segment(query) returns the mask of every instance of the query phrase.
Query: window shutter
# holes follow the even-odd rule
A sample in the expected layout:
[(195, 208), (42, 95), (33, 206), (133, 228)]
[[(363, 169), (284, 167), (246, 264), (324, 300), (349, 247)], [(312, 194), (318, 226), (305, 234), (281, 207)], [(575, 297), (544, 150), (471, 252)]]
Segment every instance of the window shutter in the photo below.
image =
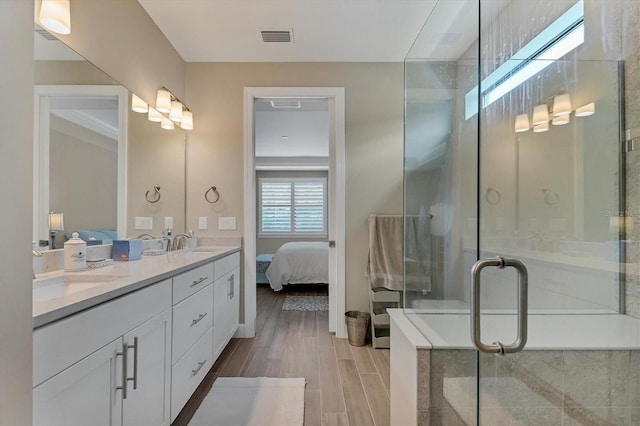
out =
[(309, 181), (307, 182), (294, 182), (294, 228), (295, 232), (308, 233), (320, 233), (324, 232), (324, 201), (325, 197), (324, 184), (322, 181)]
[(262, 207), (262, 232), (291, 232), (291, 182), (263, 182), (261, 199)]

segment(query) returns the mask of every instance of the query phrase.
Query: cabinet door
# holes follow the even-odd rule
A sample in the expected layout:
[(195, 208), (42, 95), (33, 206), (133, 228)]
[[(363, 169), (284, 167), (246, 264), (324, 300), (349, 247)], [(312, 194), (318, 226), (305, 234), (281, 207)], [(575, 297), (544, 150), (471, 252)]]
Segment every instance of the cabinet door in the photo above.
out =
[(33, 425), (122, 425), (121, 411), (122, 407), (121, 390), (115, 390), (121, 383), (122, 356), (115, 355), (122, 349), (122, 339), (117, 339), (85, 358), (34, 388), (33, 393)]
[(214, 282), (214, 291), (213, 300), (214, 304), (213, 311), (213, 354), (215, 359), (221, 353), (224, 348), (227, 332), (227, 310), (229, 289), (227, 280), (223, 277)]
[[(168, 309), (125, 335), (124, 342), (129, 348), (127, 354), (127, 377), (136, 378), (135, 383), (136, 387), (134, 390), (134, 381), (127, 381), (127, 395), (123, 402), (123, 425), (170, 425), (170, 391), (171, 355), (171, 310)], [(134, 345), (137, 337), (137, 344)]]

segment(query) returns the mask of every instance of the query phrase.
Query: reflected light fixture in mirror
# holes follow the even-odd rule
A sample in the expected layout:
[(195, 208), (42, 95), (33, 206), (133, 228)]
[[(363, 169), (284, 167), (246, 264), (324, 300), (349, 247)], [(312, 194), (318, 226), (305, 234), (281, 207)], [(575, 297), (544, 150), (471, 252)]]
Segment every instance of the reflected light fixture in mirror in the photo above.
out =
[(595, 113), (595, 104), (596, 103), (592, 102), (588, 104), (578, 108), (575, 111), (575, 116), (578, 117), (584, 117), (592, 115)]
[(529, 121), (528, 114), (521, 114), (516, 116), (515, 125), (515, 132), (518, 133), (525, 132), (529, 130), (530, 126)]
[(42, 0), (40, 9), (39, 18), (40, 24), (47, 29), (55, 33), (66, 35), (71, 34), (70, 9), (70, 0)]
[(169, 130), (173, 130), (175, 127), (174, 122), (169, 119), (165, 117), (162, 117), (161, 126), (162, 129)]
[[(532, 121), (534, 126), (540, 125), (546, 122), (548, 127), (549, 116), (547, 106), (546, 104), (542, 104), (535, 107), (533, 113), (533, 119)], [(533, 130), (535, 131), (535, 126)]]
[(135, 94), (132, 94), (131, 103), (131, 107), (134, 112), (141, 113), (146, 113), (149, 111), (149, 107), (147, 103), (145, 102)]
[(49, 212), (49, 228), (50, 232), (51, 242), (50, 248), (55, 249), (57, 248), (55, 243), (56, 231), (64, 231), (64, 220), (63, 213), (59, 213)]
[(161, 113), (159, 112), (154, 108), (149, 106), (148, 116), (148, 120), (152, 122), (161, 122), (163, 117)]
[(570, 121), (570, 113), (565, 113), (567, 114), (562, 114), (554, 117), (552, 120), (552, 125), (564, 125), (569, 123)]
[(549, 130), (549, 125), (548, 121), (546, 121), (534, 126), (533, 128), (533, 132), (538, 133), (545, 132)]
[(554, 97), (553, 110), (553, 115), (556, 117), (564, 115), (570, 114), (572, 109), (571, 107), (571, 103), (569, 94), (562, 94)]

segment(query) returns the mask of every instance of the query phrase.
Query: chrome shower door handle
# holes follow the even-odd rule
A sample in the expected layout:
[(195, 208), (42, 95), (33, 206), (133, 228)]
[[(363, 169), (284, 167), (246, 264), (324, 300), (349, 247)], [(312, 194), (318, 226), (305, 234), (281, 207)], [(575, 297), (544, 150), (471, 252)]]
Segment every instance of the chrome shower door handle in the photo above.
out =
[[(497, 257), (493, 259), (485, 259), (477, 261), (472, 268), (471, 297), (471, 339), (474, 345), (479, 351), (501, 355), (518, 352), (522, 350), (526, 344), (527, 340), (528, 291), (528, 275), (526, 267), (522, 262), (516, 259), (506, 259), (502, 257)], [(500, 342), (495, 342), (489, 345), (483, 343), (481, 339), (481, 327), (480, 322), (481, 314), (480, 310), (481, 290), (481, 270), (490, 266), (494, 266), (500, 269), (508, 267), (512, 267), (516, 269), (518, 273), (518, 307), (517, 311), (518, 319), (518, 334), (516, 339), (511, 345), (505, 345)]]

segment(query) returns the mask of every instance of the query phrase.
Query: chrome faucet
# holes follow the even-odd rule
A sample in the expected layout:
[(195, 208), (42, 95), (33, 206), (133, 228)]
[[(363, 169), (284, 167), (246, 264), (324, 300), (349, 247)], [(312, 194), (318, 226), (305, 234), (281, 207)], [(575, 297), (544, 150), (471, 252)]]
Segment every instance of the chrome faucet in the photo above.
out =
[(185, 245), (186, 238), (192, 238), (193, 234), (191, 233), (180, 233), (175, 235), (172, 239), (168, 241), (167, 246), (167, 251), (175, 251), (184, 249)]

